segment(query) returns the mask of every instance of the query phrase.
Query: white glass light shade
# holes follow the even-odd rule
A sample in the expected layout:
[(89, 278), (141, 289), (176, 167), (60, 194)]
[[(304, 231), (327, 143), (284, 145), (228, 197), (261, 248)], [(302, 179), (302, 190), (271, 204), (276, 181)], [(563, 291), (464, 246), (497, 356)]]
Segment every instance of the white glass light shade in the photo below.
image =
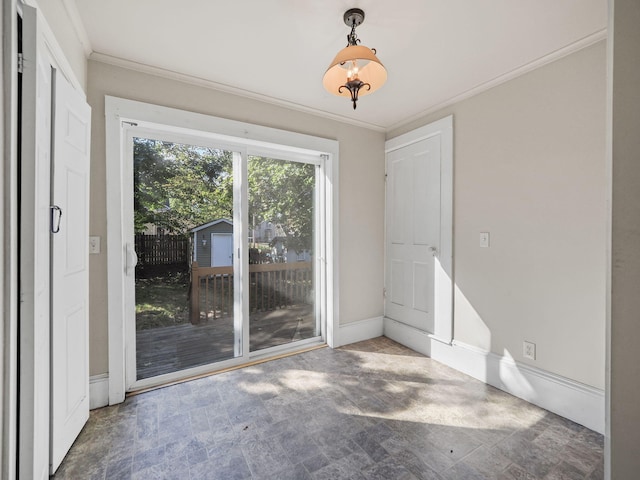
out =
[(350, 92), (346, 88), (339, 91), (340, 87), (344, 85), (348, 80), (348, 72), (355, 59), (358, 69), (358, 77), (362, 82), (370, 84), (371, 89), (363, 88), (359, 90), (359, 97), (372, 93), (383, 85), (387, 78), (387, 73), (385, 68), (370, 48), (360, 45), (350, 45), (341, 50), (336, 56), (325, 73), (323, 79), (323, 84), (326, 90), (333, 94), (340, 96), (350, 97)]

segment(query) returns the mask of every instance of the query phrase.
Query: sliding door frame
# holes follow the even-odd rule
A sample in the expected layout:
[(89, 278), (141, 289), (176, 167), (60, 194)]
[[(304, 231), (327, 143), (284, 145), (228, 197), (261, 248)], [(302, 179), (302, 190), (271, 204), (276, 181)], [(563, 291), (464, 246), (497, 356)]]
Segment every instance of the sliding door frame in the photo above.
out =
[[(161, 132), (168, 138), (177, 138), (182, 143), (202, 144), (203, 138), (209, 145), (234, 151), (234, 181), (246, 181), (248, 156), (262, 156), (309, 163), (312, 157), (322, 166), (317, 187), (320, 203), (317, 215), (321, 215), (323, 229), (318, 239), (319, 253), (316, 257), (317, 277), (323, 287), (317, 297), (320, 301), (319, 312), (323, 317), (321, 337), (332, 347), (337, 344), (338, 321), (337, 274), (337, 203), (338, 141), (330, 140), (164, 107), (113, 97), (105, 96), (106, 124), (107, 207), (108, 293), (109, 355), (109, 405), (123, 402), (127, 390), (133, 383), (128, 366), (135, 357), (126, 333), (126, 288), (124, 276), (129, 254), (126, 247), (125, 214), (126, 209), (127, 175), (127, 136), (132, 130)], [(234, 255), (239, 251), (242, 284), (237, 285), (237, 296), (244, 296), (248, 286), (248, 250), (243, 244), (248, 237), (248, 226), (243, 219), (248, 207), (248, 188), (238, 184), (242, 196), (234, 199), (234, 208), (242, 218), (233, 218), (238, 228), (238, 235), (234, 235)], [(309, 343), (304, 341), (254, 352), (248, 352), (249, 330), (244, 328), (242, 345), (246, 348), (243, 356), (211, 365), (189, 369), (181, 374), (196, 375), (240, 364)], [(134, 383), (137, 389), (172, 380), (168, 375)], [(236, 301), (234, 315), (248, 318), (248, 303)]]

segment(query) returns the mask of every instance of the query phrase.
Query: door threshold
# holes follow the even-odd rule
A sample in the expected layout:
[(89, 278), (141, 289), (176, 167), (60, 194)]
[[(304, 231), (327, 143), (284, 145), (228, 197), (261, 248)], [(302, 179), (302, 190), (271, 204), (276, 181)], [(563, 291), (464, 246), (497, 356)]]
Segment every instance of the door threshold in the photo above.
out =
[(259, 357), (244, 363), (228, 367), (182, 378), (178, 380), (174, 380), (148, 387), (145, 387), (125, 393), (125, 398), (132, 397), (144, 393), (171, 386), (223, 373), (248, 367), (272, 361), (327, 347), (326, 343), (309, 345), (302, 348), (289, 351), (269, 356)]

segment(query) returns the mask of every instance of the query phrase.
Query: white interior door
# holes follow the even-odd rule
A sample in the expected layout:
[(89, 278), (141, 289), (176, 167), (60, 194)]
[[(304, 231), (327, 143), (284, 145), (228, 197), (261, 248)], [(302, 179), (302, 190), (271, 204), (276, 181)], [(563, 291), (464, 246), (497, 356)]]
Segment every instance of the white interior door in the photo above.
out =
[(51, 474), (56, 470), (89, 417), (88, 294), (88, 244), (89, 226), (90, 108), (82, 96), (57, 72), (55, 79), (55, 97), (54, 156), (52, 204), (60, 208), (61, 216), (55, 222), (52, 239), (51, 392)]
[(233, 262), (233, 235), (228, 233), (211, 233), (211, 266), (215, 267), (232, 266)]
[(449, 116), (386, 142), (387, 162), (387, 186), (386, 205), (385, 316), (400, 323), (397, 340), (407, 342), (421, 351), (428, 352), (427, 346), (414, 341), (415, 329), (428, 333), (431, 338), (449, 344), (453, 336), (453, 117)]
[(435, 257), (440, 250), (440, 136), (434, 136), (389, 153), (387, 159), (387, 183), (388, 187), (387, 218), (387, 278), (386, 313), (388, 317), (429, 333), (434, 333), (435, 277)]
[(22, 116), (20, 166), (20, 269), (19, 274), (20, 292), (19, 375), (19, 456), (18, 471), (20, 478), (48, 479), (49, 465), (49, 371), (50, 259), (49, 230), (51, 117), (51, 68), (48, 60), (44, 56), (43, 42), (38, 29), (36, 10), (23, 4), (23, 63), (21, 105)]

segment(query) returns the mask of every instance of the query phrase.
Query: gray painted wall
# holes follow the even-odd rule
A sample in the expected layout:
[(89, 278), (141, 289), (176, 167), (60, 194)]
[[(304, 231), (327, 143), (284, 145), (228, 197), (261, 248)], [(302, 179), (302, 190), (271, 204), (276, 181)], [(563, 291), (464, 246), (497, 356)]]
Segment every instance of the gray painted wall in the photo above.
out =
[[(502, 355), (510, 355), (516, 360), (603, 389), (605, 374), (605, 263), (606, 189), (605, 156), (606, 54), (605, 42), (589, 47), (390, 133), (391, 138), (449, 114), (454, 114), (454, 243), (455, 299), (454, 334), (456, 340)], [(537, 344), (537, 358), (534, 362), (522, 356), (524, 339)], [(479, 232), (491, 233), (490, 248), (479, 248)]]
[(611, 99), (609, 152), (610, 158), (612, 220), (611, 225), (611, 262), (609, 350), (609, 365), (610, 371), (608, 381), (610, 422), (606, 448), (610, 451), (609, 480), (636, 480), (640, 474), (640, 264), (640, 61), (640, 3), (636, 0), (610, 0), (610, 37), (612, 41), (609, 59), (609, 94)]

